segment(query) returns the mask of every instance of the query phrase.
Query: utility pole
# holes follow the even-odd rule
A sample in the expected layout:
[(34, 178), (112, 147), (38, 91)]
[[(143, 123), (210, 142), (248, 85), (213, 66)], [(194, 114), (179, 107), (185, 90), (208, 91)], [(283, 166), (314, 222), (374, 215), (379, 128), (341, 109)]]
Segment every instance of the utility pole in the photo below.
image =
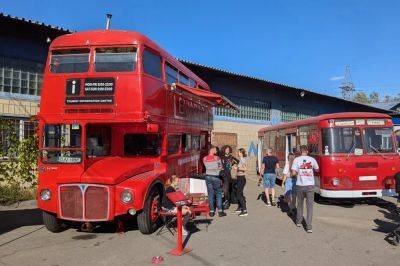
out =
[(355, 87), (352, 81), (351, 76), (350, 70), (350, 66), (346, 66), (345, 69), (345, 76), (341, 86), (340, 87), (342, 95), (342, 98), (346, 100), (352, 100), (354, 97)]

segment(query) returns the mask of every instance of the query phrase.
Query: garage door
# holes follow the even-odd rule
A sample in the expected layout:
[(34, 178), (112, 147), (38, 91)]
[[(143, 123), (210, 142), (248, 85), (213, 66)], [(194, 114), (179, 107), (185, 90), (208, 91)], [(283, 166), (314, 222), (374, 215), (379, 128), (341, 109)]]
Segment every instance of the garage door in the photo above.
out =
[(211, 141), (212, 145), (217, 146), (220, 148), (225, 145), (228, 145), (232, 147), (235, 152), (237, 148), (237, 135), (236, 133), (216, 132), (212, 132), (212, 136)]

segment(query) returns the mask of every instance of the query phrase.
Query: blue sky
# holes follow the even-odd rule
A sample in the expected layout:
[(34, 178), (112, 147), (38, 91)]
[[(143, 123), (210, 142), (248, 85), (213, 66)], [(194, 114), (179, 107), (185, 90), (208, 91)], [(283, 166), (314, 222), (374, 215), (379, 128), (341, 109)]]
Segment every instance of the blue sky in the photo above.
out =
[(1, 0), (0, 11), (12, 15), (32, 19), (78, 31), (103, 28), (105, 24), (105, 13), (113, 13), (112, 28), (134, 30), (144, 33), (176, 57), (232, 71), (259, 77), (336, 96), (340, 96), (340, 86), (346, 64), (351, 67), (352, 78), (357, 90), (369, 93), (375, 90), (382, 95), (400, 93), (400, 6), (400, 1), (394, 0), (377, 1), (373, 0), (331, 0), (309, 1), (301, 0), (229, 1), (205, 0), (199, 1), (149, 0), (145, 1), (131, 0), (98, 1), (20, 0)]

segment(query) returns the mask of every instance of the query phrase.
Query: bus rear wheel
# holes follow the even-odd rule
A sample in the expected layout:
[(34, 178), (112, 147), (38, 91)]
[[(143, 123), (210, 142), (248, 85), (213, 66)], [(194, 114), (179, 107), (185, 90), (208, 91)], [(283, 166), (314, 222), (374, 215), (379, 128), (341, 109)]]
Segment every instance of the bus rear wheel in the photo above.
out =
[(150, 234), (154, 232), (157, 228), (157, 223), (159, 219), (159, 213), (161, 206), (161, 199), (159, 191), (155, 188), (153, 188), (149, 194), (145, 202), (143, 210), (139, 213), (137, 219), (140, 232), (144, 234)]
[(60, 219), (59, 219), (54, 215), (50, 213), (43, 211), (42, 215), (43, 219), (43, 222), (45, 226), (50, 232), (57, 233), (62, 231), (66, 229), (66, 224)]

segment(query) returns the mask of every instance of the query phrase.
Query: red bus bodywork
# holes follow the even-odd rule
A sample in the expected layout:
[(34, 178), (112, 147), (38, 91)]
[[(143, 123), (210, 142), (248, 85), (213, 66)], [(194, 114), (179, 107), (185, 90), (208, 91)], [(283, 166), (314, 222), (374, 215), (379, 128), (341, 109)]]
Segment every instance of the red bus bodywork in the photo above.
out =
[(319, 189), (318, 193), (323, 197), (334, 198), (349, 198), (378, 197), (386, 195), (395, 195), (394, 186), (394, 176), (400, 172), (400, 158), (397, 152), (393, 130), (393, 126), (390, 116), (384, 114), (374, 113), (351, 112), (343, 113), (328, 114), (306, 119), (263, 128), (259, 132), (260, 154), (265, 154), (266, 148), (270, 147), (274, 150), (282, 165), (286, 164), (288, 152), (297, 154), (301, 145), (308, 145), (311, 156), (316, 159), (320, 167), (320, 171), (316, 179), (316, 185)]
[[(212, 124), (212, 106), (231, 104), (224, 97), (211, 92), (207, 84), (148, 38), (137, 32), (112, 30), (100, 30), (68, 34), (55, 39), (50, 47), (44, 75), (39, 114), (40, 158), (38, 163), (39, 171), (38, 206), (44, 211), (45, 223), (50, 219), (48, 230), (57, 231), (61, 222), (67, 220), (84, 222), (91, 221), (110, 221), (123, 214), (138, 214), (139, 229), (145, 234), (154, 231), (166, 178), (173, 174), (186, 178), (201, 170), (201, 159), (207, 152)], [(176, 73), (176, 81), (172, 83), (167, 78), (173, 79)]]

